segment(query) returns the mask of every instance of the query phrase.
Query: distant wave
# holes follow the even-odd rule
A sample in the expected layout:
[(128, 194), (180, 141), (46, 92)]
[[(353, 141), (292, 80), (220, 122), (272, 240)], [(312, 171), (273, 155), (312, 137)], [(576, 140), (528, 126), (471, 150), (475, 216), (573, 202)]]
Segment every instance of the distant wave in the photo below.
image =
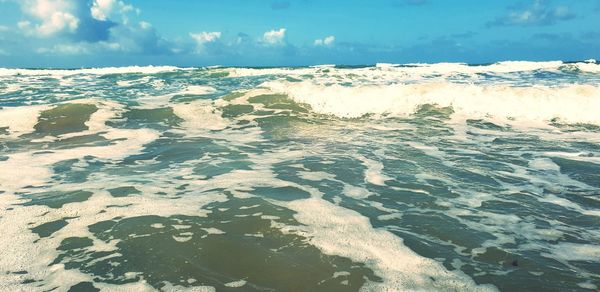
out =
[[(559, 61), (540, 62), (518, 61), (507, 61), (484, 65), (472, 65), (464, 63), (439, 63), (427, 64), (423, 63), (403, 64), (395, 64), (379, 63), (373, 66), (367, 66), (360, 69), (375, 69), (380, 71), (397, 73), (426, 75), (427, 74), (457, 74), (508, 73), (531, 71), (541, 70), (546, 71), (577, 70), (584, 72), (596, 73), (600, 72), (600, 65), (594, 60), (588, 60), (574, 63)], [(308, 74), (316, 69), (331, 70), (358, 70), (356, 69), (344, 69), (335, 67), (332, 65), (322, 65), (303, 68), (228, 68), (231, 77), (237, 77), (276, 74)]]
[[(483, 65), (460, 63), (416, 63), (400, 64), (380, 63), (370, 66), (359, 66), (363, 68), (375, 68), (382, 70), (411, 73), (437, 73), (441, 74), (456, 73), (472, 74), (489, 72), (500, 73), (541, 70), (560, 70), (569, 66), (579, 71), (596, 73), (600, 72), (600, 64), (595, 60), (591, 59), (586, 61), (574, 62), (553, 61), (543, 62), (519, 61), (506, 61)], [(302, 67), (260, 68), (256, 67), (229, 67), (217, 66), (197, 67), (155, 66), (135, 66), (68, 69), (47, 69), (41, 68), (37, 69), (21, 68), (0, 68), (0, 76), (13, 75), (55, 75), (59, 76), (79, 74), (94, 74), (98, 75), (109, 74), (123, 74), (132, 73), (151, 74), (181, 70), (191, 70), (204, 68), (211, 70), (225, 70), (235, 77), (275, 74), (300, 74), (304, 71), (311, 71), (317, 69), (336, 69), (345, 68), (345, 66), (327, 64)]]
[(80, 74), (92, 74), (96, 75), (115, 74), (137, 73), (146, 74), (153, 74), (172, 71), (190, 69), (188, 68), (181, 68), (173, 66), (129, 66), (125, 67), (110, 67), (96, 68), (74, 69), (20, 69), (0, 68), (0, 76), (15, 75), (45, 75), (62, 76)]

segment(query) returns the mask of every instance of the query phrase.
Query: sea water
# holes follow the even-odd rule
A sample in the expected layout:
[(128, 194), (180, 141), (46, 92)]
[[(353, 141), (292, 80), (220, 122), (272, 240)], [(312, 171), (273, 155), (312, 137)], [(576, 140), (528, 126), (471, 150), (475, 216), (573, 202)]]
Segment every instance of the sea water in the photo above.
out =
[(134, 67), (66, 70), (0, 69), (0, 291), (358, 291), (453, 291), (598, 290), (600, 282), (600, 65), (592, 60), (585, 62), (504, 62), (486, 65), (446, 64), (382, 64), (356, 67), (322, 66), (295, 68), (219, 68)]

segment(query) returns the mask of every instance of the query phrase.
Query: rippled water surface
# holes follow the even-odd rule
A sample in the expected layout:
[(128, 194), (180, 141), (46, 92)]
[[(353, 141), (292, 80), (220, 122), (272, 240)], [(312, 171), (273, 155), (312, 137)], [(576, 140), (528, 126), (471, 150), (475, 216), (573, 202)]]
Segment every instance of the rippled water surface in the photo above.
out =
[(0, 70), (0, 291), (187, 291), (399, 291), (403, 290), (484, 291), (593, 291), (600, 287), (600, 65), (593, 63), (537, 63), (508, 62), (482, 66), (447, 64), (345, 68), (335, 67), (250, 69), (240, 68), (183, 69), (168, 67), (138, 67), (74, 70)]

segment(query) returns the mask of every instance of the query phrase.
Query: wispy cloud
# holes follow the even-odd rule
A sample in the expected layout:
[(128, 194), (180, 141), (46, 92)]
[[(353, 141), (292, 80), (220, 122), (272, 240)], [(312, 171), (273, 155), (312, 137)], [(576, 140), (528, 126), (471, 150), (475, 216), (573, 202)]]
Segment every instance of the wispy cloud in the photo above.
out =
[(334, 44), (335, 40), (335, 36), (328, 36), (322, 39), (317, 39), (314, 41), (314, 45), (317, 46), (331, 46)]
[(533, 0), (533, 1), (509, 7), (507, 14), (500, 16), (486, 25), (491, 26), (531, 26), (550, 25), (562, 21), (573, 19), (576, 15), (571, 12), (567, 6), (550, 6), (549, 1), (541, 0)]

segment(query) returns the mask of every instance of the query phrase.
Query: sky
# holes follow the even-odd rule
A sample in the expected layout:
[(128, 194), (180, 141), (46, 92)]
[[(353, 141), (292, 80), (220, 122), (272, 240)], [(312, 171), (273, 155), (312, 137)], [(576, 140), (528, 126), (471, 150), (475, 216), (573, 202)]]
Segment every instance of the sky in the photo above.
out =
[(143, 65), (167, 65), (194, 67), (215, 65), (232, 66), (298, 66), (324, 64), (427, 63), (445, 62), (488, 63), (509, 60), (526, 60), (531, 61), (600, 59), (600, 0), (286, 0), (0, 0), (0, 67), (31, 67), (68, 68)]

